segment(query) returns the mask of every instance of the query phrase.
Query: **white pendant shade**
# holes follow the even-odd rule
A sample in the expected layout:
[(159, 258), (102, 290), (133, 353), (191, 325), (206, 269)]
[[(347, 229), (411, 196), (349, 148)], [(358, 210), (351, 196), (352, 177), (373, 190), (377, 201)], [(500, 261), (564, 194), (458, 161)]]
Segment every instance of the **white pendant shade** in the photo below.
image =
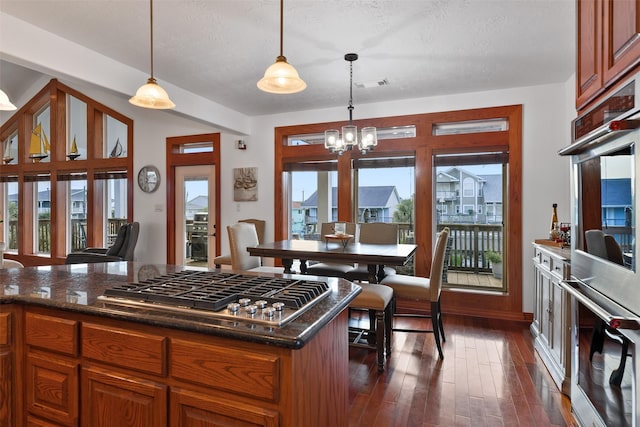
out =
[(4, 91), (0, 90), (0, 110), (5, 111), (12, 111), (18, 109), (15, 105), (11, 103), (8, 97)]
[(149, 78), (146, 84), (140, 87), (135, 94), (129, 101), (132, 104), (140, 107), (154, 109), (170, 109), (175, 107), (175, 105), (170, 99), (166, 91), (161, 87), (157, 83), (154, 78)]
[(284, 56), (278, 56), (275, 63), (268, 67), (262, 79), (257, 83), (257, 87), (261, 90), (269, 93), (280, 94), (290, 94), (302, 91), (307, 87), (306, 83), (300, 78), (298, 73), (292, 65), (288, 64)]

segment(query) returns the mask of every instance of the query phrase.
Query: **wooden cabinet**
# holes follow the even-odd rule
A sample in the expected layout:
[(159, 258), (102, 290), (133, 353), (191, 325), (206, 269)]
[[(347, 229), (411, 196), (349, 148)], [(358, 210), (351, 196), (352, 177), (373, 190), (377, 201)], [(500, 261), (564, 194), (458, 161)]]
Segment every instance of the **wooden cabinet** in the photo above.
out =
[[(116, 320), (49, 309), (26, 307), (23, 333), (25, 416), (26, 426), (125, 426), (156, 427), (225, 426), (304, 427), (344, 426), (348, 425), (348, 355), (347, 314), (345, 310), (322, 329), (301, 349), (292, 349)], [(11, 392), (11, 383), (0, 377), (0, 393)], [(1, 352), (4, 347), (0, 336), (0, 375), (5, 368)], [(0, 335), (3, 330), (0, 315)]]
[(557, 385), (562, 392), (568, 395), (570, 394), (570, 379), (571, 369), (570, 358), (571, 354), (570, 317), (570, 299), (566, 292), (560, 287), (560, 281), (570, 278), (570, 251), (545, 247), (541, 245), (534, 245), (534, 256), (533, 260), (535, 281), (534, 317), (531, 330), (535, 338), (534, 345), (539, 354)]
[(82, 426), (91, 427), (149, 426), (162, 427), (167, 426), (167, 386), (158, 382), (147, 380), (120, 372), (93, 367), (82, 369)]
[(624, 76), (628, 75), (640, 62), (640, 0), (577, 0), (577, 59), (576, 82), (576, 107), (578, 111), (604, 91), (615, 84)]
[(9, 305), (2, 306), (2, 312), (0, 312), (0, 426), (11, 426), (15, 424), (13, 412), (14, 404), (18, 404), (13, 399), (15, 394), (14, 389), (14, 372), (13, 325), (13, 312)]

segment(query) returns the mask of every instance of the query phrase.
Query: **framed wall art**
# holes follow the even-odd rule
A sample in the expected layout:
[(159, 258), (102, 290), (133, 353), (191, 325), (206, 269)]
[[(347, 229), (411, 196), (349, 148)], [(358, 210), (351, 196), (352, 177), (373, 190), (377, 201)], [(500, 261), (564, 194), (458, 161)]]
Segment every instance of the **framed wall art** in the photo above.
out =
[(233, 168), (234, 188), (234, 201), (257, 201), (257, 167), (248, 167), (244, 168)]

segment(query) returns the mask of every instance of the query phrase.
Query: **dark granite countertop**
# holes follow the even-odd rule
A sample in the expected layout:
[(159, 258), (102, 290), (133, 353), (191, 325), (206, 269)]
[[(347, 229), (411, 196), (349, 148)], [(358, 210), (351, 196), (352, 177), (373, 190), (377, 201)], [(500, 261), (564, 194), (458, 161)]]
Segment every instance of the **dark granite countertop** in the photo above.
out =
[[(97, 297), (102, 295), (105, 289), (125, 283), (131, 283), (161, 275), (185, 270), (184, 266), (164, 265), (152, 265), (133, 262), (114, 262), (110, 263), (84, 264), (35, 267), (20, 269), (0, 269), (0, 312), (3, 304), (15, 303), (48, 307), (56, 309), (188, 331), (289, 348), (301, 348), (320, 330), (341, 312), (362, 289), (358, 286), (344, 279), (324, 278), (332, 289), (328, 296), (290, 322), (279, 327), (253, 323), (243, 320), (235, 321), (142, 308), (105, 306)], [(241, 272), (245, 274), (266, 275), (262, 273)], [(297, 277), (294, 275), (284, 275), (284, 277)]]

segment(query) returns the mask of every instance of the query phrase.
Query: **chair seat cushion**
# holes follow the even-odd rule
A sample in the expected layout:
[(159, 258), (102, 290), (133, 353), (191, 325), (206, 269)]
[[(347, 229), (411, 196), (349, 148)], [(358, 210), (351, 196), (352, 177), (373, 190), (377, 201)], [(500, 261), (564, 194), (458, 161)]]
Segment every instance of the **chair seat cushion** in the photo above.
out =
[(261, 266), (253, 268), (252, 268), (246, 271), (257, 272), (265, 273), (278, 274), (282, 274), (284, 270), (283, 269), (282, 267), (266, 266)]
[(313, 275), (321, 276), (340, 277), (344, 277), (345, 273), (352, 269), (353, 265), (334, 263), (317, 263), (307, 267), (306, 274)]
[[(344, 278), (351, 281), (369, 281), (368, 265), (358, 265), (358, 266), (351, 268), (345, 273)], [(385, 276), (396, 275), (396, 270), (390, 267), (384, 267)]]
[(378, 284), (361, 284), (362, 290), (350, 304), (350, 307), (370, 309), (381, 311), (385, 309), (393, 297), (394, 293), (392, 288)]
[(224, 254), (226, 255), (221, 255), (214, 258), (214, 265), (231, 265), (231, 255), (229, 254)]
[(385, 277), (381, 282), (381, 284), (392, 288), (396, 297), (400, 298), (416, 300), (431, 300), (430, 280), (428, 278), (396, 274), (394, 275)]

